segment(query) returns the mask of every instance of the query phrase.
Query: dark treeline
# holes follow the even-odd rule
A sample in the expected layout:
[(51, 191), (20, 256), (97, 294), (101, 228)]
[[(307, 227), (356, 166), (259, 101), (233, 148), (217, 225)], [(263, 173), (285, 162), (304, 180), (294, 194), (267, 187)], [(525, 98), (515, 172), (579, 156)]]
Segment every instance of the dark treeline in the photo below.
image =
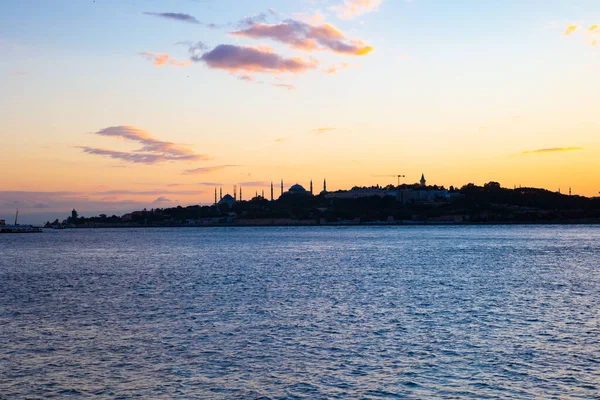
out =
[[(368, 223), (372, 222), (399, 223), (421, 222), (442, 223), (600, 223), (600, 199), (566, 195), (542, 189), (530, 188), (506, 189), (494, 181), (482, 186), (468, 184), (459, 189), (450, 188), (448, 197), (427, 201), (400, 201), (397, 196), (385, 195), (355, 198), (333, 198), (323, 195), (285, 195), (273, 202), (259, 196), (247, 201), (209, 206), (191, 206), (137, 211), (120, 217), (103, 215), (89, 218), (80, 217), (75, 210), (65, 221), (47, 222), (46, 227), (66, 226), (71, 227), (100, 226), (170, 226), (232, 224), (252, 221), (277, 223), (277, 221), (302, 221), (316, 224), (333, 223)], [(384, 190), (419, 190), (412, 186), (377, 188)], [(428, 187), (420, 190), (436, 190), (444, 188)]]

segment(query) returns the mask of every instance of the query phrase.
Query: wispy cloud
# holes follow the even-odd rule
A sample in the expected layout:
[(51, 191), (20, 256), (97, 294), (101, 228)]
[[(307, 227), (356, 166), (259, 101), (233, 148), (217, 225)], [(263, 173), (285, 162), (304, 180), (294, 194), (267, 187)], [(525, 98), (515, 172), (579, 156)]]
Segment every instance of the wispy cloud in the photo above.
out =
[(188, 47), (188, 51), (190, 55), (191, 58), (193, 59), (201, 57), (203, 52), (208, 49), (208, 47), (204, 42), (200, 41), (195, 42), (189, 41), (181, 41), (174, 43), (177, 45), (184, 45)]
[(224, 184), (217, 182), (199, 182), (198, 185), (205, 186), (214, 186), (214, 187), (218, 186), (222, 186)]
[(239, 167), (239, 165), (216, 165), (218, 166), (200, 167), (202, 168), (190, 169), (186, 170), (182, 173), (185, 175), (195, 175), (206, 174), (222, 170), (229, 168), (232, 168)]
[(143, 14), (171, 20), (188, 23), (195, 24), (200, 24), (200, 21), (191, 15), (183, 13), (165, 12), (161, 13), (153, 12), (144, 12)]
[(283, 88), (289, 90), (294, 90), (297, 88), (293, 85), (289, 84), (279, 84), (273, 83), (272, 86), (280, 88)]
[(522, 152), (521, 155), (543, 154), (548, 153), (556, 153), (574, 151), (580, 151), (584, 149), (580, 147), (566, 147), (564, 148), (550, 148), (540, 149)]
[(317, 135), (321, 135), (327, 132), (334, 131), (337, 129), (335, 128), (330, 128), (324, 127), (326, 128), (319, 128), (314, 130), (314, 131)]
[(286, 73), (300, 73), (317, 68), (319, 64), (318, 60), (304, 60), (300, 58), (285, 58), (267, 48), (259, 48), (247, 46), (240, 46), (225, 44), (220, 44), (212, 50), (198, 57), (192, 57), (192, 61), (205, 63), (209, 68), (225, 70), (231, 72), (237, 72), (241, 71), (250, 72), (275, 74)]
[(117, 151), (103, 148), (96, 148), (85, 146), (79, 146), (85, 153), (90, 154), (104, 156), (132, 163), (154, 164), (166, 161), (192, 161), (209, 160), (208, 156), (194, 153), (194, 151), (184, 146), (154, 138), (147, 132), (134, 126), (116, 126), (103, 129), (95, 133), (96, 135), (117, 138), (141, 143), (143, 147), (137, 150), (130, 152)]
[(296, 20), (290, 19), (281, 23), (275, 24), (255, 23), (246, 29), (233, 32), (231, 34), (238, 37), (244, 37), (256, 39), (271, 39), (285, 44), (295, 49), (306, 51), (328, 51), (340, 54), (360, 56), (367, 54), (373, 50), (372, 46), (368, 46), (359, 40), (348, 40), (345, 35), (330, 24), (310, 25), (312, 24)]
[[(250, 26), (257, 23), (264, 23), (266, 22), (269, 15), (263, 12), (260, 13), (249, 17), (244, 17), (240, 22), (239, 20), (238, 26), (243, 27)], [(269, 13), (272, 15), (274, 14)]]
[(280, 143), (285, 142), (285, 139), (283, 138), (278, 138), (274, 140), (276, 141), (274, 142)]
[(178, 61), (173, 58), (171, 58), (169, 54), (162, 53), (160, 54), (149, 52), (142, 52), (139, 54), (152, 61), (154, 65), (158, 67), (166, 65), (171, 65), (177, 67), (185, 67), (191, 65), (191, 61)]
[(595, 24), (591, 26), (588, 30), (594, 32), (598, 30), (599, 29), (599, 25)]
[(576, 25), (572, 25), (568, 27), (567, 26), (566, 32), (565, 30), (564, 36), (568, 36), (576, 32), (579, 27)]
[(331, 6), (330, 9), (336, 12), (338, 17), (342, 19), (352, 19), (366, 13), (375, 11), (377, 11), (383, 0), (344, 0), (342, 4), (335, 6)]
[(239, 185), (249, 187), (269, 187), (271, 183), (266, 181), (247, 181), (245, 182), (239, 182)]
[(328, 68), (324, 69), (323, 72), (327, 74), (333, 74), (339, 72), (340, 70), (348, 68), (350, 65), (347, 63), (342, 63), (344, 64), (337, 65), (333, 65)]
[(204, 191), (195, 190), (191, 191), (192, 190), (177, 191), (161, 189), (145, 190), (130, 190), (125, 189), (121, 190), (113, 190), (103, 191), (91, 193), (91, 195), (98, 196), (124, 195), (135, 196), (144, 196), (167, 195), (171, 194), (182, 195), (199, 195), (205, 193)]

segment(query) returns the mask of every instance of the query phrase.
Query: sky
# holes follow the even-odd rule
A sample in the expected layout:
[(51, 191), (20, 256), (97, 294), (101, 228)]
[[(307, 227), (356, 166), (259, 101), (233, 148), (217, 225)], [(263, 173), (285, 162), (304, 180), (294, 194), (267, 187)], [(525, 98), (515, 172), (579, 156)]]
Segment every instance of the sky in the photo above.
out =
[(215, 186), (231, 193), (234, 184), (242, 187), (245, 199), (283, 179), (287, 188), (296, 183), (320, 189), (325, 178), (329, 190), (396, 183), (396, 175), (405, 175), (404, 183), (416, 183), (424, 172), (429, 184), (462, 186), (496, 181), (507, 187), (530, 186), (595, 197), (600, 190), (600, 5), (597, 0), (253, 0), (16, 0), (0, 0), (0, 172), (0, 218), (10, 219), (18, 207), (24, 222), (36, 223), (66, 216), (73, 207), (84, 217), (102, 213), (120, 215), (133, 210), (213, 203)]

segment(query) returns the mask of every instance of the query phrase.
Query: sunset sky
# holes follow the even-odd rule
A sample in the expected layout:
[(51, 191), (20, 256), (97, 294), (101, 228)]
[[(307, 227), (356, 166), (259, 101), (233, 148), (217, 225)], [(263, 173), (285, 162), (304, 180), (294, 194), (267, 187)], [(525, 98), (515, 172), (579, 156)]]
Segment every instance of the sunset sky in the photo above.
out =
[(429, 183), (448, 186), (497, 181), (504, 186), (533, 186), (596, 197), (600, 189), (600, 6), (599, 0), (406, 0), (21, 0), (2, 2), (0, 17), (0, 172), (0, 218), (11, 219), (17, 206), (28, 223), (66, 216), (73, 207), (86, 217), (100, 213), (119, 214), (138, 209), (212, 203), (215, 185), (230, 193), (233, 185), (242, 185), (246, 198), (276, 182), (308, 184), (311, 178), (319, 190), (325, 177), (330, 190), (397, 182), (391, 175), (406, 174), (405, 183), (414, 183), (424, 173)]

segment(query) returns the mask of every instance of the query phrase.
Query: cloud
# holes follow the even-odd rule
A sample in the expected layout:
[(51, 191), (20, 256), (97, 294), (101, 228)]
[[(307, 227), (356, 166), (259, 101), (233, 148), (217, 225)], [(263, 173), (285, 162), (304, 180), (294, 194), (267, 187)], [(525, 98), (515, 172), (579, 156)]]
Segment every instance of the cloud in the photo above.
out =
[(584, 149), (580, 147), (567, 147), (565, 148), (553, 148), (539, 149), (530, 151), (526, 151), (521, 153), (523, 155), (537, 154), (554, 153), (564, 152), (575, 151), (580, 151)]
[(240, 186), (253, 187), (269, 187), (271, 183), (272, 182), (262, 181), (248, 181), (246, 182), (240, 182), (239, 184)]
[(165, 12), (165, 13), (148, 12), (144, 12), (143, 14), (157, 17), (182, 22), (196, 24), (200, 24), (200, 22), (194, 17), (188, 14), (182, 13)]
[(162, 197), (158, 197), (153, 203), (169, 203), (173, 201), (165, 197), (161, 196)]
[(232, 72), (236, 72), (240, 71), (275, 74), (284, 73), (300, 73), (317, 68), (319, 64), (318, 60), (304, 60), (300, 58), (285, 58), (273, 52), (270, 49), (222, 44), (199, 57), (191, 57), (194, 62), (203, 62), (209, 67), (215, 69), (220, 69)]
[(191, 65), (191, 61), (178, 61), (173, 58), (171, 58), (169, 54), (163, 54), (165, 53), (158, 54), (150, 52), (142, 52), (139, 54), (152, 61), (154, 65), (158, 67), (166, 65), (171, 65), (177, 67), (185, 67)]
[(361, 40), (348, 40), (342, 32), (329, 24), (314, 25), (296, 20), (290, 19), (283, 22), (276, 24), (255, 23), (246, 29), (233, 32), (231, 34), (238, 37), (243, 37), (255, 39), (271, 39), (286, 44), (292, 48), (307, 51), (329, 51), (340, 54), (360, 56), (365, 55), (372, 51), (373, 47), (365, 45)]
[(315, 129), (314, 131), (317, 135), (321, 135), (327, 132), (334, 131), (337, 129), (335, 128), (317, 128), (319, 129)]
[(238, 76), (238, 79), (244, 81), (250, 82), (254, 82), (255, 80), (255, 78), (253, 76), (249, 75), (242, 75)]
[(237, 25), (241, 27), (250, 26), (257, 23), (264, 23), (267, 21), (268, 15), (262, 12), (258, 14), (250, 17), (244, 17)]
[(276, 141), (274, 142), (281, 143), (285, 141), (285, 139), (283, 138), (278, 138), (274, 140)]
[(117, 138), (141, 143), (144, 146), (139, 149), (129, 152), (118, 151), (101, 148), (96, 148), (85, 146), (79, 146), (85, 153), (90, 154), (104, 156), (132, 163), (154, 164), (166, 161), (192, 161), (209, 160), (208, 156), (194, 153), (194, 151), (186, 147), (170, 142), (158, 140), (142, 129), (132, 126), (116, 126), (103, 129), (95, 133), (96, 135)]
[(325, 16), (319, 9), (312, 14), (308, 14), (303, 12), (293, 14), (293, 18), (309, 24), (316, 25), (323, 24), (325, 20)]
[(324, 73), (329, 74), (333, 74), (341, 70), (349, 67), (350, 66), (348, 63), (344, 63), (338, 66), (337, 65), (333, 65), (328, 68), (323, 70)]
[(190, 190), (184, 191), (177, 191), (161, 189), (145, 190), (130, 190), (125, 189), (121, 190), (113, 190), (103, 191), (91, 193), (91, 195), (98, 196), (111, 196), (120, 195), (143, 196), (166, 195), (168, 194), (185, 195), (199, 195), (205, 193), (204, 191), (197, 191), (199, 190), (191, 191)]
[(337, 13), (338, 18), (345, 19), (352, 19), (363, 14), (377, 10), (381, 4), (383, 0), (344, 0), (342, 4), (335, 6), (328, 7), (333, 11)]
[(596, 46), (598, 45), (598, 41), (597, 40), (593, 40), (590, 44), (592, 45), (590, 46)]
[(579, 27), (576, 25), (570, 25), (566, 30), (564, 34), (564, 36), (568, 36), (576, 32), (576, 31)]
[(289, 90), (294, 90), (297, 88), (293, 85), (289, 84), (275, 84), (275, 83), (271, 85), (279, 88), (283, 88)]
[(218, 166), (200, 167), (202, 168), (190, 169), (186, 170), (182, 173), (185, 175), (189, 175), (206, 174), (225, 169), (230, 168), (239, 167), (239, 165), (216, 165)]
[(195, 42), (189, 41), (181, 41), (174, 44), (179, 45), (184, 45), (188, 46), (188, 51), (190, 55), (192, 60), (200, 58), (205, 50), (208, 50), (208, 47), (204, 42), (200, 41)]
[(592, 31), (593, 32), (598, 30), (599, 26), (596, 24), (592, 25), (589, 29), (589, 31)]
[(214, 182), (199, 182), (198, 185), (207, 186), (222, 186), (222, 183)]

